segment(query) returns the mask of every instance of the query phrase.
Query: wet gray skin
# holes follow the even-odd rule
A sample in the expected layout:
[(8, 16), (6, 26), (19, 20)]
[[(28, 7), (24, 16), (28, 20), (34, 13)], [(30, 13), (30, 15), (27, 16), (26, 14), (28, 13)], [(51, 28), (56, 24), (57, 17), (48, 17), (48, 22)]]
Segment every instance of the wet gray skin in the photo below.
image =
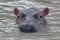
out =
[(49, 9), (47, 7), (45, 8), (41, 11), (40, 9), (36, 8), (30, 8), (23, 10), (19, 10), (18, 8), (14, 8), (14, 12), (16, 16), (17, 16), (16, 21), (21, 32), (29, 33), (33, 33), (41, 31), (41, 29), (45, 26), (47, 22), (45, 18), (45, 16), (49, 13)]

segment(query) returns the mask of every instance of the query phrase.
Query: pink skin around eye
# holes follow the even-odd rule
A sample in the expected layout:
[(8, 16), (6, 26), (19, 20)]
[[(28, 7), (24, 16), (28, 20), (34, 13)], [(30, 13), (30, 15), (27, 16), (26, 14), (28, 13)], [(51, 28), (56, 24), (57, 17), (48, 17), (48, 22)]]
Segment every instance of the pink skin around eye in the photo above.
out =
[(16, 8), (14, 8), (14, 12), (18, 19), (21, 15), (19, 14), (20, 12), (20, 10)]
[(45, 19), (46, 14), (47, 16), (49, 12), (49, 10), (46, 6), (46, 9), (45, 7), (39, 15), (38, 13), (38, 17), (41, 21), (44, 17)]
[(20, 15), (19, 17), (20, 10), (16, 8), (14, 8), (14, 14), (18, 17), (16, 19), (16, 23), (19, 24), (19, 23), (20, 17), (19, 19)]

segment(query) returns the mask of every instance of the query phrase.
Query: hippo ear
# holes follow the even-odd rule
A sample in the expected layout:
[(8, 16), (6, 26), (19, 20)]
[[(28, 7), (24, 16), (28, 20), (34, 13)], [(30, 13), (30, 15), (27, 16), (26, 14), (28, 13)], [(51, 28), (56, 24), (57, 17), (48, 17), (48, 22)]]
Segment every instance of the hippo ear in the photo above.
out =
[(17, 17), (20, 11), (16, 8), (14, 8), (14, 12), (16, 16), (17, 14)]
[(42, 11), (44, 16), (46, 16), (49, 12), (49, 8), (45, 7), (47, 8), (42, 9), (44, 10)]

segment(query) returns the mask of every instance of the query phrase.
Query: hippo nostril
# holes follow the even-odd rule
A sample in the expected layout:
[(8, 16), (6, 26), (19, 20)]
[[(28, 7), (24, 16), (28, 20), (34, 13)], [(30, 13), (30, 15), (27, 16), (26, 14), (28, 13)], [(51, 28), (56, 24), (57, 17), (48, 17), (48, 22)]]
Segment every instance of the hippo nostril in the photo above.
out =
[(20, 31), (23, 32), (28, 33), (32, 33), (36, 32), (36, 30), (34, 26), (32, 25), (23, 25), (20, 27)]

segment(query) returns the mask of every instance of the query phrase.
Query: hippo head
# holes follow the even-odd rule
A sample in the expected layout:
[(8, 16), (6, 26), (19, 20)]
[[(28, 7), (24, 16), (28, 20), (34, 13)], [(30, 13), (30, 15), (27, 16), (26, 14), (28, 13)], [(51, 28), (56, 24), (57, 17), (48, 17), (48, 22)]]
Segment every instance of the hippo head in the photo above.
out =
[(47, 8), (48, 7), (44, 8), (41, 12), (40, 9), (36, 8), (30, 8), (23, 10), (19, 10), (18, 8), (14, 8), (14, 13), (17, 17), (16, 21), (21, 32), (30, 33), (32, 33), (40, 31), (41, 27), (45, 27), (43, 26), (47, 23), (46, 22), (45, 16), (49, 13), (49, 9)]

